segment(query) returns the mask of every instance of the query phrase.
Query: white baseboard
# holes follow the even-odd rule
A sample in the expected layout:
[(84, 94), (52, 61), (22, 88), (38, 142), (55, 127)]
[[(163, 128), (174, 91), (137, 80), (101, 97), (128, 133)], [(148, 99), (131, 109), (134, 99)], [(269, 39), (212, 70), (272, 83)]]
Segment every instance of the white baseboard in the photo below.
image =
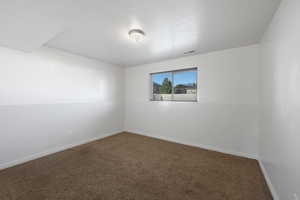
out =
[(212, 145), (207, 145), (195, 143), (188, 143), (177, 141), (172, 138), (165, 137), (153, 135), (152, 134), (142, 133), (138, 131), (125, 131), (125, 132), (137, 134), (146, 136), (151, 137), (168, 141), (177, 143), (186, 145), (200, 148), (208, 150), (210, 150), (218, 152), (232, 155), (242, 157), (258, 160), (258, 156), (247, 153), (234, 151), (222, 149), (214, 146)]
[(42, 152), (33, 154), (20, 159), (15, 160), (1, 164), (0, 165), (0, 170), (1, 170), (18, 165), (29, 161), (43, 157), (48, 155), (62, 151), (77, 146), (84, 144), (100, 139), (113, 135), (120, 133), (121, 131), (120, 132), (105, 134), (92, 138), (88, 139), (75, 143), (65, 145), (53, 148)]
[(274, 200), (280, 200), (278, 195), (275, 189), (275, 188), (272, 183), (270, 177), (267, 172), (266, 168), (264, 166), (263, 162), (260, 160), (258, 160), (259, 164), (264, 176), (268, 186), (272, 194)]

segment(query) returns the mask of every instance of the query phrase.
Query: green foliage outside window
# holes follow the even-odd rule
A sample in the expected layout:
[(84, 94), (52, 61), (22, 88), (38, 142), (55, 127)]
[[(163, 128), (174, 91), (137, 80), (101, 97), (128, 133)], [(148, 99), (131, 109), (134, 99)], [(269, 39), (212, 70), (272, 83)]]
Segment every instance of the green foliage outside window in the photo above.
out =
[(172, 85), (171, 81), (167, 78), (165, 78), (161, 87), (159, 88), (160, 94), (171, 94), (172, 92)]

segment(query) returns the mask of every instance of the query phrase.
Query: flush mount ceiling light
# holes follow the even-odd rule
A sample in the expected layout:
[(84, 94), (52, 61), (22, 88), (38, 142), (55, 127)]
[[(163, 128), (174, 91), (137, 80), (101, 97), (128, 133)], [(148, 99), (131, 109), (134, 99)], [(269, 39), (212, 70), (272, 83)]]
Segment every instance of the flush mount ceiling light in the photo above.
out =
[(130, 39), (131, 39), (135, 42), (137, 43), (143, 41), (145, 38), (145, 34), (142, 30), (138, 29), (133, 29), (128, 32)]

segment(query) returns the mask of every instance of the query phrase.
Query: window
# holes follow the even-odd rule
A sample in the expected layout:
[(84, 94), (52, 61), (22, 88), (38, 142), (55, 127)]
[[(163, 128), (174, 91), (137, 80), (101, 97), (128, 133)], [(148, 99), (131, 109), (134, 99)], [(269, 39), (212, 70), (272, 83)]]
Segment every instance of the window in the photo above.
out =
[(151, 73), (151, 100), (154, 101), (197, 101), (197, 68), (192, 68), (188, 69), (156, 73)]

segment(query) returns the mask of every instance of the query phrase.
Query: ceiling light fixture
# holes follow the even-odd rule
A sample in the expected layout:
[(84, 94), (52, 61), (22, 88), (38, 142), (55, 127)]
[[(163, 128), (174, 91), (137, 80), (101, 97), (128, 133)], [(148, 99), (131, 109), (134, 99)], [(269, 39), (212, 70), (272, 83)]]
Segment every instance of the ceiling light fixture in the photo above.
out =
[(143, 41), (145, 37), (145, 34), (142, 30), (138, 29), (133, 29), (129, 31), (128, 34), (130, 38), (131, 39), (137, 43)]

